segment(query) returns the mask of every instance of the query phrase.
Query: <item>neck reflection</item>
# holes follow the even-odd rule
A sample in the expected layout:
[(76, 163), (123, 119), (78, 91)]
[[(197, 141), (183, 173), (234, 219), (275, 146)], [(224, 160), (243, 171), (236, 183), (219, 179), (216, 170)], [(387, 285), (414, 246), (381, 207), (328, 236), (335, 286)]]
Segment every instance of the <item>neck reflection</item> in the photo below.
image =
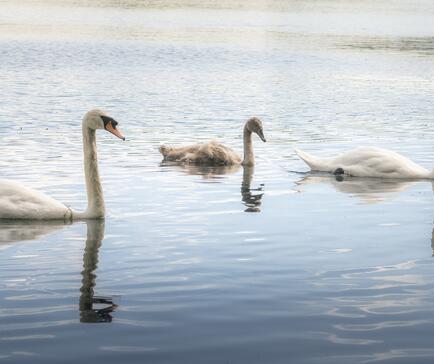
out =
[(160, 166), (169, 167), (174, 167), (180, 169), (186, 173), (192, 175), (197, 175), (202, 176), (203, 179), (210, 180), (218, 183), (223, 175), (235, 173), (241, 168), (243, 168), (243, 177), (241, 185), (241, 194), (243, 203), (247, 208), (243, 211), (248, 212), (259, 212), (261, 211), (260, 207), (262, 202), (264, 184), (260, 184), (259, 188), (252, 189), (251, 184), (254, 173), (254, 166), (245, 165), (245, 166), (238, 165), (224, 166), (213, 166), (189, 164), (182, 164), (170, 162), (165, 162), (160, 164)]
[(87, 220), (87, 235), (86, 244), (83, 257), (82, 286), (80, 289), (81, 294), (79, 300), (80, 322), (85, 323), (98, 323), (111, 322), (112, 318), (111, 314), (117, 306), (113, 301), (112, 297), (95, 296), (94, 291), (97, 276), (95, 273), (98, 263), (98, 255), (104, 236), (104, 220)]
[[(263, 189), (264, 185), (262, 183), (259, 188), (253, 189), (251, 187), (251, 182), (253, 178), (254, 172), (254, 166), (243, 166), (243, 178), (241, 188), (242, 201), (246, 207), (245, 212), (259, 212), (261, 211), (260, 207), (262, 202), (263, 193)], [(253, 190), (256, 193), (252, 193)]]

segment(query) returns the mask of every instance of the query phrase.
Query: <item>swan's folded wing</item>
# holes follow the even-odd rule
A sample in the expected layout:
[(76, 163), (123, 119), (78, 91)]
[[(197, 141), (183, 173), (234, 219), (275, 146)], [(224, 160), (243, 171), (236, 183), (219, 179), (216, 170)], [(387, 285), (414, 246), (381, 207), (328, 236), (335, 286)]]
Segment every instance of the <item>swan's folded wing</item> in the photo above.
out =
[(200, 162), (212, 165), (229, 165), (238, 164), (241, 162), (241, 158), (230, 148), (226, 146), (215, 141), (209, 141), (211, 142), (201, 144), (201, 148), (198, 152), (198, 157), (201, 159)]
[(63, 219), (68, 210), (66, 206), (52, 198), (40, 192), (25, 186), (15, 181), (4, 180), (0, 180), (0, 219), (19, 219), (44, 220)]

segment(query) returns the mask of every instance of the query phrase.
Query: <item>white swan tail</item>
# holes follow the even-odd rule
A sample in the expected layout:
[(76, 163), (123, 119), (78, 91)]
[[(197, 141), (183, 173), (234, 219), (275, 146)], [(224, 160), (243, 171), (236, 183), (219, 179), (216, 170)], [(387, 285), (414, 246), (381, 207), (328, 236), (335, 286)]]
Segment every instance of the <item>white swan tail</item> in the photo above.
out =
[(318, 158), (303, 151), (299, 149), (295, 148), (294, 149), (296, 153), (311, 169), (312, 170), (320, 171), (324, 171), (325, 160), (321, 158)]

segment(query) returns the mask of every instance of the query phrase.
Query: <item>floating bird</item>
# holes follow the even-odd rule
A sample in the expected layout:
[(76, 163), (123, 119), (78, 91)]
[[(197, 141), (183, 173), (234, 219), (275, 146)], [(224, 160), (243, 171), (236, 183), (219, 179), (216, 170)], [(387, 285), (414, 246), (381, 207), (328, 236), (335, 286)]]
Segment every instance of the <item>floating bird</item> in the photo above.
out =
[(213, 141), (181, 147), (170, 147), (163, 145), (159, 148), (160, 152), (163, 156), (165, 161), (172, 161), (189, 164), (212, 165), (216, 166), (221, 165), (231, 165), (240, 164), (250, 166), (254, 165), (254, 157), (252, 141), (252, 133), (256, 133), (260, 137), (263, 142), (266, 142), (263, 131), (262, 123), (259, 118), (253, 117), (248, 120), (245, 125), (243, 134), (244, 148), (244, 158), (242, 159), (238, 154), (228, 147), (215, 141)]
[(322, 158), (316, 157), (296, 148), (295, 153), (314, 171), (330, 172), (337, 175), (342, 174), (358, 177), (396, 178), (407, 179), (434, 179), (434, 171), (431, 172), (407, 158), (393, 151), (376, 147), (361, 147), (345, 152), (333, 158)]
[(71, 209), (60, 202), (36, 190), (29, 188), (16, 181), (4, 180), (0, 180), (0, 219), (53, 220), (61, 220), (90, 219), (103, 218), (105, 214), (105, 208), (102, 188), (99, 176), (98, 168), (95, 131), (99, 129), (108, 131), (121, 139), (126, 140), (117, 128), (118, 123), (104, 112), (100, 110), (91, 110), (85, 114), (82, 124), (83, 142), (84, 166), (88, 203), (87, 209), (83, 212), (77, 212)]

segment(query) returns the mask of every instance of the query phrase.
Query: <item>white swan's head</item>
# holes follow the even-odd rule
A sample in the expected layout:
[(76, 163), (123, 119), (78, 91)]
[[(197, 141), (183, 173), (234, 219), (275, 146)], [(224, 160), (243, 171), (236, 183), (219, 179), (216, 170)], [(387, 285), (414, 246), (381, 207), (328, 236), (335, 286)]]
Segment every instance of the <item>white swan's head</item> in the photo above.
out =
[(256, 117), (251, 117), (246, 123), (246, 127), (250, 132), (255, 133), (258, 135), (263, 142), (267, 142), (266, 141), (263, 131), (262, 123), (260, 119)]
[(122, 134), (117, 128), (118, 122), (109, 116), (103, 111), (98, 109), (94, 109), (86, 113), (83, 120), (83, 126), (93, 130), (102, 129), (106, 130), (123, 140), (125, 140), (125, 138)]

